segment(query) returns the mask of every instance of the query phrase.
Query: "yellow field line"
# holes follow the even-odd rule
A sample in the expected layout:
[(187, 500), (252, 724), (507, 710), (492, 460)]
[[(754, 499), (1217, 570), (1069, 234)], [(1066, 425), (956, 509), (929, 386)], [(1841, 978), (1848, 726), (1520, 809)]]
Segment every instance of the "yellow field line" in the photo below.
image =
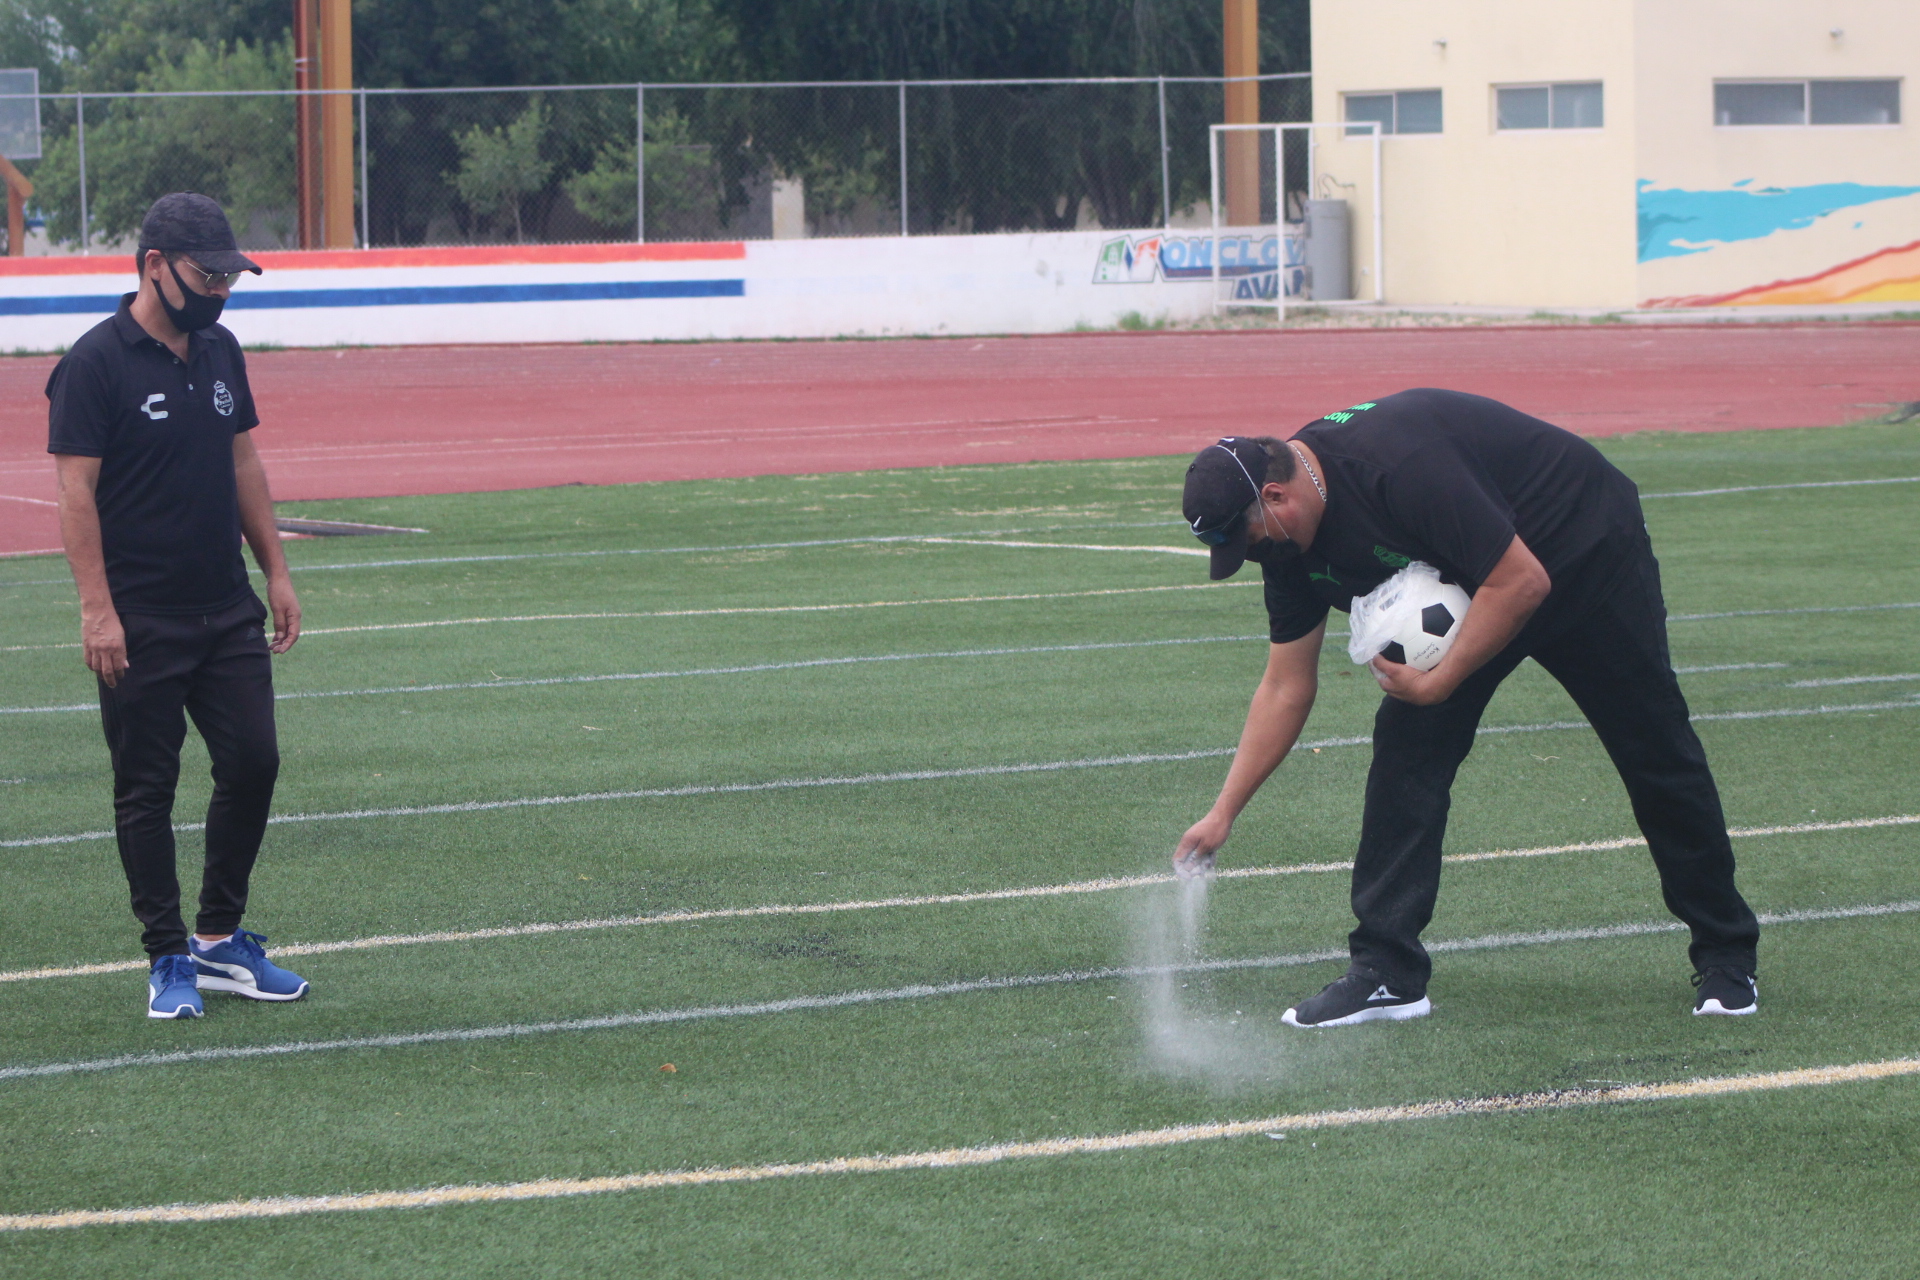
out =
[(1385, 1107), (1295, 1114), (1126, 1132), (883, 1155), (847, 1157), (804, 1163), (771, 1163), (718, 1168), (329, 1195), (261, 1198), (215, 1202), (0, 1216), (0, 1233), (115, 1225), (173, 1224), (565, 1198), (609, 1193), (825, 1175), (961, 1168), (1015, 1160), (1158, 1148), (1265, 1133), (1300, 1132), (1455, 1116), (1512, 1114), (1606, 1104), (1694, 1099), (1920, 1075), (1920, 1057), (1900, 1059), (1658, 1084), (1555, 1091), (1450, 1100)]
[[(803, 904), (775, 904), (536, 923), (402, 935), (381, 935), (274, 947), (274, 954), (287, 957), (401, 946), (479, 941), (609, 929), (774, 916), (799, 916), (923, 906), (939, 906), (1080, 895), (1166, 884), (1174, 879), (1171, 872), (992, 890)], [(1549, 846), (1446, 855), (1442, 862), (1465, 863), (1550, 856), (1568, 853), (1608, 851), (1645, 846), (1645, 837), (1636, 836)], [(1920, 824), (1920, 815), (1913, 814), (1728, 830), (1731, 837), (1742, 838), (1857, 830)], [(132, 960), (0, 972), (0, 983), (87, 976), (147, 969), (148, 960)], [(1222, 880), (1350, 871), (1351, 861), (1224, 869), (1215, 874)]]

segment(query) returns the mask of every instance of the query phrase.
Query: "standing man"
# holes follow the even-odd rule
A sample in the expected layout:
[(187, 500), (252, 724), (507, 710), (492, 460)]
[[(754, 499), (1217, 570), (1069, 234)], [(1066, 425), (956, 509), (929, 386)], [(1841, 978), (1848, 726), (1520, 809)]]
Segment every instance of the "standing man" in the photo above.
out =
[[(137, 292), (123, 296), (118, 312), (79, 339), (49, 377), (49, 452), (55, 455), (63, 542), (81, 599), (84, 662), (97, 676), (103, 723), (113, 768), (116, 838), (151, 965), (148, 1017), (200, 1017), (202, 988), (276, 1002), (299, 999), (308, 983), (265, 959), (262, 936), (239, 929), (279, 767), (269, 653), (285, 653), (298, 639), (300, 611), (277, 533), (267, 481), (249, 432), (258, 422), (239, 343), (217, 320), (240, 272), (262, 270), (242, 254), (217, 202), (182, 192), (156, 200), (140, 228)], [(190, 713), (208, 748), (215, 784), (205, 823), (205, 863), (195, 932), (190, 941), (181, 914), (171, 817), (185, 727)], [(239, 551), (243, 535), (266, 577), (274, 632), (270, 645), (262, 632), (267, 611), (252, 590)]]
[(1251, 558), (1262, 565), (1272, 647), (1233, 764), (1213, 809), (1181, 838), (1175, 868), (1186, 875), (1206, 872), (1242, 809), (1293, 747), (1312, 707), (1328, 608), (1342, 609), (1415, 559), (1429, 563), (1472, 594), (1472, 605), (1447, 656), (1428, 673), (1376, 657), (1371, 668), (1387, 695), (1377, 712), (1361, 836), (1353, 873), (1349, 972), (1284, 1014), (1288, 1025), (1322, 1027), (1425, 1016), (1431, 962), (1419, 940), (1436, 902), (1451, 784), (1495, 688), (1529, 655), (1558, 680), (1585, 713), (1622, 778), (1656, 866), (1667, 905), (1691, 929), (1697, 1015), (1754, 1013), (1758, 921), (1734, 886), (1734, 860), (1716, 787), (1670, 662), (1659, 575), (1633, 483), (1579, 437), (1488, 398), (1423, 388), (1326, 415), (1288, 441), (1230, 436), (1198, 454), (1186, 476), (1183, 510), (1196, 536), (1211, 547), (1211, 578), (1227, 578)]

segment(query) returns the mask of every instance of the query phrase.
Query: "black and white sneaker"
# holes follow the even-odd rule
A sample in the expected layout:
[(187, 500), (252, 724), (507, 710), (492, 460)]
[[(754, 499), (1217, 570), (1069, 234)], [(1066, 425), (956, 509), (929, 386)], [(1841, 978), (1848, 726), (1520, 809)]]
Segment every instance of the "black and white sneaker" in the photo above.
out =
[(1424, 993), (1416, 996), (1397, 994), (1387, 986), (1371, 978), (1349, 973), (1326, 987), (1317, 995), (1286, 1011), (1282, 1020), (1286, 1025), (1298, 1027), (1332, 1027), (1354, 1025), (1375, 1020), (1406, 1020), (1425, 1016), (1431, 1012), (1431, 1003)]
[(1757, 1013), (1757, 983), (1753, 974), (1737, 966), (1715, 965), (1695, 974), (1692, 981), (1697, 990), (1693, 1011), (1694, 1015), (1720, 1015), (1741, 1016)]

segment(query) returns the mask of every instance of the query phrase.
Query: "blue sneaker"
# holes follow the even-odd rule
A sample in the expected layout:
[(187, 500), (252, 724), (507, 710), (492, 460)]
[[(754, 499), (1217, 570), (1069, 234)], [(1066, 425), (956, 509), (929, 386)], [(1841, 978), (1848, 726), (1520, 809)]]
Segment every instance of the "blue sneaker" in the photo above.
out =
[(229, 939), (213, 944), (203, 944), (196, 936), (189, 941), (193, 961), (198, 968), (198, 990), (223, 991), (258, 1000), (275, 1001), (295, 1001), (307, 993), (308, 983), (297, 975), (276, 966), (266, 959), (262, 944), (268, 940), (264, 936), (238, 929)]
[(196, 966), (188, 955), (164, 955), (154, 959), (150, 972), (148, 1016), (153, 1019), (199, 1018), (203, 1013), (203, 1005), (196, 986)]

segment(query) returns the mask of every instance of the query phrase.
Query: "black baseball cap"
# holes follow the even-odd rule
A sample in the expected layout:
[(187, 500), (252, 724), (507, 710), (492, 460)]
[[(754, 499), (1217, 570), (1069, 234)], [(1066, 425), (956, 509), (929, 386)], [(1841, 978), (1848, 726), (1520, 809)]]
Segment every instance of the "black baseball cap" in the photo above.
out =
[(247, 271), (260, 275), (262, 268), (238, 251), (236, 237), (220, 205), (213, 198), (194, 193), (172, 193), (161, 197), (148, 209), (141, 226), (138, 243), (143, 255), (148, 249), (189, 254), (206, 271), (220, 273)]
[(1255, 439), (1244, 437), (1225, 437), (1198, 453), (1186, 472), (1182, 510), (1195, 536), (1211, 548), (1210, 580), (1226, 579), (1238, 571), (1246, 559), (1245, 524), (1247, 510), (1258, 497), (1269, 463), (1268, 451)]

